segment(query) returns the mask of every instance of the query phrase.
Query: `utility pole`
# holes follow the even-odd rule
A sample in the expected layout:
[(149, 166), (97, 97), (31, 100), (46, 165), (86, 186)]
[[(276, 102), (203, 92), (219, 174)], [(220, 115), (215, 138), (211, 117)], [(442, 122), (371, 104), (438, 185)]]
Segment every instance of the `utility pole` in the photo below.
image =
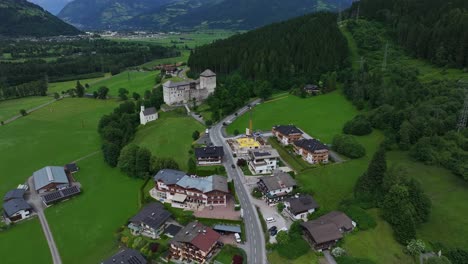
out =
[(387, 66), (387, 62), (388, 48), (388, 41), (387, 41), (385, 46), (385, 50), (384, 55), (382, 66), (382, 71), (385, 71)]
[[(462, 109), (461, 113), (457, 126), (457, 131), (459, 132), (464, 129), (466, 128), (468, 116), (468, 83), (462, 83), (464, 86), (464, 96), (465, 96), (463, 109)], [(459, 82), (461, 82), (460, 80)]]

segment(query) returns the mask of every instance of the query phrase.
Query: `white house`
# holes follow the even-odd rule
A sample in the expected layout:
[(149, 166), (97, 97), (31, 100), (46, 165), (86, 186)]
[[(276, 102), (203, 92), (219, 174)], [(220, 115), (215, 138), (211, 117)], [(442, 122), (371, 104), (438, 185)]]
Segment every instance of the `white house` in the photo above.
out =
[(299, 220), (308, 221), (307, 216), (315, 212), (315, 210), (319, 207), (318, 203), (314, 200), (312, 196), (308, 195), (296, 195), (293, 197), (289, 198), (284, 201), (285, 211), (292, 220)]
[(8, 219), (13, 222), (19, 221), (30, 217), (33, 209), (32, 208), (23, 198), (16, 198), (7, 201), (3, 203), (4, 215)]
[(153, 107), (145, 109), (145, 106), (141, 106), (140, 117), (140, 124), (145, 125), (146, 125), (146, 123), (154, 121), (158, 119), (158, 114), (155, 107)]
[(267, 176), (261, 177), (257, 183), (258, 188), (262, 191), (266, 200), (267, 204), (274, 204), (288, 197), (293, 191), (295, 186), (297, 186), (295, 181), (289, 174), (279, 170), (274, 172), (273, 176)]
[(254, 174), (270, 174), (278, 168), (279, 153), (274, 149), (264, 149), (262, 150), (249, 150), (249, 156), (250, 158), (248, 163), (251, 170)]
[(168, 105), (173, 105), (189, 103), (194, 99), (197, 101), (201, 101), (207, 98), (211, 94), (215, 92), (216, 86), (216, 74), (208, 69), (200, 74), (200, 78), (197, 80), (191, 80), (187, 81), (177, 82), (168, 81), (163, 84), (163, 90), (164, 102)]

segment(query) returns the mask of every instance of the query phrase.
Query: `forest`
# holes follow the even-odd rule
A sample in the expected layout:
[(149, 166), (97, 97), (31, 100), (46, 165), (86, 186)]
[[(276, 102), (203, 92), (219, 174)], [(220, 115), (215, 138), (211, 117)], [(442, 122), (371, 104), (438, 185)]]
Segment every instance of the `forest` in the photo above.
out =
[(453, 0), (449, 1), (443, 0), (362, 0), (353, 4), (348, 13), (349, 17), (359, 17), (378, 21), (384, 23), (391, 31), (393, 39), (399, 44), (407, 49), (415, 57), (426, 59), (437, 65), (451, 67), (464, 68), (468, 66), (468, 1), (464, 0)]
[[(86, 39), (68, 42), (12, 42), (2, 41), (0, 47), (0, 54), (10, 54), (14, 61), (4, 60), (0, 62), (0, 99), (6, 99), (40, 94), (32, 92), (19, 92), (16, 86), (29, 87), (31, 83), (42, 80), (46, 82), (63, 81), (78, 76), (95, 77), (94, 74), (109, 72), (116, 74), (127, 67), (138, 65), (159, 58), (178, 56), (180, 52), (171, 49), (156, 45), (125, 42), (120, 43), (113, 41), (98, 39)], [(45, 61), (45, 57), (54, 59)]]

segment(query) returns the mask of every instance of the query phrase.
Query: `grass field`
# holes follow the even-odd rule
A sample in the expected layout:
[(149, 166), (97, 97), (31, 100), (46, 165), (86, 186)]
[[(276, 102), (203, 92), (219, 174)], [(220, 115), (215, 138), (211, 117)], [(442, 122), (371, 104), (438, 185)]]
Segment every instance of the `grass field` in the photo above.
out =
[(403, 253), (403, 247), (393, 239), (393, 232), (390, 225), (379, 217), (377, 208), (369, 211), (374, 217), (376, 219), (377, 225), (374, 229), (364, 231), (360, 230), (354, 233), (346, 235), (344, 240), (343, 247), (352, 257), (366, 258), (372, 260), (378, 264), (401, 264), (414, 263), (411, 257)]
[(117, 96), (119, 88), (125, 88), (130, 92), (129, 95), (131, 97), (133, 92), (136, 92), (143, 96), (143, 93), (147, 90), (151, 90), (155, 85), (155, 78), (158, 71), (147, 71), (143, 72), (135, 71), (126, 71), (111, 77), (102, 80), (91, 84), (91, 87), (86, 91), (89, 92), (97, 91), (101, 86), (105, 86), (109, 88), (109, 95), (113, 96)]
[[(341, 132), (343, 124), (354, 117), (358, 112), (351, 103), (344, 98), (340, 91), (336, 91), (331, 93), (319, 96), (306, 98), (300, 98), (292, 95), (288, 95), (260, 104), (253, 109), (253, 126), (254, 130), (270, 131), (272, 126), (280, 124), (293, 124), (309, 133), (311, 136), (319, 139), (325, 143), (331, 143), (333, 136)], [(228, 134), (233, 134), (234, 130), (244, 131), (248, 125), (249, 115), (247, 114), (240, 117), (227, 127)]]
[(214, 259), (216, 261), (220, 262), (224, 264), (231, 264), (234, 256), (237, 255), (243, 256), (244, 260), (244, 263), (247, 263), (246, 255), (244, 251), (240, 248), (229, 245), (225, 245), (222, 249)]
[(138, 210), (138, 195), (139, 187), (143, 184), (142, 180), (133, 179), (123, 174), (117, 169), (111, 168), (103, 162), (103, 156), (99, 154), (86, 159), (78, 163), (81, 171), (74, 176), (83, 185), (83, 193), (75, 198), (47, 209), (46, 214), (61, 256), (64, 263), (70, 264), (93, 263), (98, 263), (113, 254), (117, 245), (116, 234), (118, 228), (126, 223)]
[(283, 258), (275, 251), (266, 255), (270, 264), (318, 264), (318, 260), (319, 258), (316, 254), (315, 252), (311, 251), (309, 253), (302, 256), (294, 260), (290, 260)]
[(407, 154), (403, 152), (391, 152), (387, 154), (387, 159), (390, 166), (397, 164), (403, 166), (408, 172), (408, 176), (416, 178), (422, 185), (426, 193), (430, 198), (432, 202), (432, 209), (430, 219), (427, 223), (422, 224), (417, 230), (418, 237), (426, 241), (437, 242), (442, 242), (448, 246), (455, 247), (468, 248), (468, 220), (467, 216), (468, 208), (468, 183), (445, 169), (433, 166), (428, 166), (418, 162), (411, 161)]
[(200, 132), (204, 132), (204, 127), (192, 118), (182, 114), (178, 114), (174, 112), (160, 113), (160, 119), (157, 120), (139, 128), (133, 142), (138, 145), (146, 147), (151, 150), (154, 155), (162, 157), (170, 157), (175, 159), (179, 165), (181, 169), (186, 170), (189, 157), (191, 156), (188, 152), (190, 149), (193, 142), (192, 134), (196, 129)]
[(13, 228), (4, 232), (0, 232), (0, 245), (1, 263), (10, 264), (44, 263), (52, 263), (52, 259), (50, 253), (44, 234), (41, 229), (39, 220), (36, 218), (32, 219), (14, 226)]
[[(53, 94), (54, 92), (58, 92), (59, 94), (63, 91), (64, 91), (75, 88), (77, 80), (60, 82), (49, 83), (48, 90), (48, 94)], [(111, 77), (109, 73), (102, 77), (86, 79), (79, 80), (82, 85), (88, 84), (91, 85), (99, 81)]]
[(23, 109), (28, 110), (53, 100), (53, 98), (45, 96), (40, 96), (42, 97), (36, 96), (38, 97), (27, 97), (23, 98), (0, 101), (0, 121), (4, 121), (14, 116), (18, 115), (20, 110)]

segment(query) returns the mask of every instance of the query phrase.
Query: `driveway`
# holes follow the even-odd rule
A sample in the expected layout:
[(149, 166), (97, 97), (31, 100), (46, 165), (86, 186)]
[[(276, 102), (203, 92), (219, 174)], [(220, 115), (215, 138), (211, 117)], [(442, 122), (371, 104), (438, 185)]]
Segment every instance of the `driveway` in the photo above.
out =
[(328, 263), (331, 264), (337, 264), (337, 263), (334, 258), (330, 253), (328, 250), (324, 250), (326, 251), (323, 251), (324, 256)]

